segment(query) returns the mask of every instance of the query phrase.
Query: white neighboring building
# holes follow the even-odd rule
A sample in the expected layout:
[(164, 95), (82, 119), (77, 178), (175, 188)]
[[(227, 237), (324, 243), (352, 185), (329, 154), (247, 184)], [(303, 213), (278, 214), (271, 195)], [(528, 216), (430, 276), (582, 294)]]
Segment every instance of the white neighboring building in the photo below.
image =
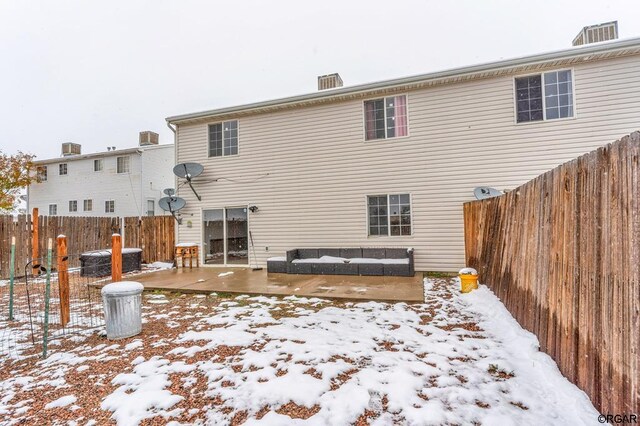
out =
[(158, 206), (158, 200), (164, 196), (163, 189), (174, 187), (175, 182), (172, 170), (175, 156), (173, 144), (158, 145), (158, 134), (151, 132), (141, 132), (139, 147), (124, 149), (111, 149), (105, 152), (82, 154), (80, 144), (62, 143), (62, 157), (36, 161), (37, 170), (41, 177), (41, 182), (32, 184), (28, 189), (28, 211), (38, 207), (40, 215), (75, 216), (117, 216), (121, 217), (155, 215), (165, 214)]

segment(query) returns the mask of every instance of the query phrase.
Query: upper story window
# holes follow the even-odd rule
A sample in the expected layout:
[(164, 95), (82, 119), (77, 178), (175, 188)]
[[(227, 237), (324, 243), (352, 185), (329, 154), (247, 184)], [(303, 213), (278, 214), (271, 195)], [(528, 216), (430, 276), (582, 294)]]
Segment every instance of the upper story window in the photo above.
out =
[(78, 210), (78, 204), (77, 200), (70, 200), (69, 203), (69, 212), (77, 212)]
[(408, 136), (408, 127), (407, 102), (406, 95), (396, 96), (364, 101), (365, 127), (365, 136), (366, 140), (381, 139)]
[(517, 123), (574, 117), (572, 73), (570, 69), (528, 76), (515, 78), (517, 119)]
[(94, 172), (98, 172), (103, 170), (103, 159), (95, 159), (94, 162)]
[(92, 199), (86, 199), (84, 200), (83, 201), (83, 211), (92, 211)]
[(367, 196), (368, 212), (368, 236), (406, 236), (411, 235), (412, 231), (411, 224), (411, 206), (409, 194), (391, 194), (387, 195)]
[(209, 132), (209, 157), (214, 157), (236, 155), (238, 154), (238, 120), (232, 120), (220, 123), (210, 124), (208, 128)]
[(67, 169), (68, 171), (67, 165), (66, 163), (63, 163), (59, 164), (59, 175), (67, 175)]
[(119, 156), (121, 157), (117, 157), (117, 173), (129, 173), (130, 171), (130, 157), (128, 156)]
[(40, 181), (47, 181), (47, 166), (37, 166), (36, 172), (37, 174), (37, 180)]
[(109, 201), (105, 201), (105, 213), (114, 213), (115, 211), (115, 201), (113, 200), (107, 200)]
[(49, 215), (52, 216), (57, 215), (57, 204), (50, 204), (49, 207)]

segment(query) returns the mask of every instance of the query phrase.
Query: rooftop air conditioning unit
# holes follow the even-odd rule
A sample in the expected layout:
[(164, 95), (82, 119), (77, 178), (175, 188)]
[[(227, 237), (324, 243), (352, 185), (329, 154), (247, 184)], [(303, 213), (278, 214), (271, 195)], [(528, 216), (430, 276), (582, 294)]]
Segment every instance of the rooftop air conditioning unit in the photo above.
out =
[(618, 37), (618, 25), (617, 21), (610, 22), (584, 27), (572, 42), (573, 46), (576, 46), (600, 42), (617, 39)]
[(337, 72), (332, 74), (324, 75), (318, 77), (318, 90), (324, 90), (331, 89), (343, 86), (343, 82), (341, 78)]
[(79, 144), (73, 143), (67, 142), (69, 143), (62, 143), (62, 156), (66, 156), (79, 155), (81, 154), (81, 145)]
[(150, 131), (144, 131), (139, 133), (139, 146), (158, 145), (159, 141), (159, 136), (157, 133)]

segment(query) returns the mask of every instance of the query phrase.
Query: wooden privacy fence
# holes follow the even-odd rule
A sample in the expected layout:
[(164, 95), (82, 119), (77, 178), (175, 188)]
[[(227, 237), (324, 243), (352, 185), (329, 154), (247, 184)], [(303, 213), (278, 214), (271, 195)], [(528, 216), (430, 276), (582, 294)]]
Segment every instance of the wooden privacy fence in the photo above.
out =
[[(0, 215), (0, 279), (9, 277), (11, 237), (16, 236), (16, 274), (21, 275), (25, 272), (21, 269), (32, 259), (43, 256), (46, 252), (48, 238), (55, 240), (61, 233), (67, 237), (67, 250), (71, 255), (87, 251), (111, 248), (111, 234), (121, 231), (121, 217), (98, 217), (17, 215), (19, 216)], [(144, 262), (165, 261), (173, 259), (174, 231), (174, 220), (172, 216), (156, 216), (158, 217), (124, 218), (125, 228), (125, 247), (138, 247), (143, 249), (143, 258)], [(34, 250), (33, 231), (37, 233), (34, 238), (38, 243)], [(57, 256), (55, 244), (52, 253)]]
[(128, 217), (124, 218), (124, 224), (125, 230), (124, 234), (125, 242), (125, 247), (137, 247), (142, 249), (142, 259), (147, 262), (172, 260), (174, 256), (175, 236), (175, 219), (171, 216), (156, 216), (148, 217)]
[[(119, 218), (104, 217), (46, 216), (39, 216), (38, 221), (38, 229), (39, 255), (42, 256), (46, 253), (48, 238), (56, 240), (57, 236), (64, 235), (67, 237), (67, 249), (69, 253), (75, 254), (87, 251), (109, 248), (111, 247), (111, 237), (113, 233), (120, 232), (120, 223)], [(57, 250), (54, 244), (54, 256), (57, 256)]]
[(635, 132), (620, 140), (553, 169), (503, 196), (482, 201), (469, 202), (464, 205), (466, 258), (468, 265), (478, 269), (481, 278), (497, 295), (522, 326), (538, 336), (541, 349), (554, 358), (563, 374), (587, 393), (601, 413), (636, 413), (640, 405), (640, 219), (640, 132)]

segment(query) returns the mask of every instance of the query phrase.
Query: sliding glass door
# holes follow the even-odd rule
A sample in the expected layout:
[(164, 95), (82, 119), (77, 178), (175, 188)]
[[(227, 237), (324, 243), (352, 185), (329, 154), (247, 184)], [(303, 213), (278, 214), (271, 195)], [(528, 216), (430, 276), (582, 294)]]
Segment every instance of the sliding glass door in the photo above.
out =
[(218, 209), (214, 210), (203, 210), (203, 227), (204, 231), (203, 240), (204, 264), (219, 264), (221, 265), (225, 263), (224, 252), (224, 209)]
[(228, 264), (239, 265), (248, 265), (248, 242), (249, 244), (247, 207), (228, 207), (230, 208), (206, 210), (203, 211), (203, 242), (204, 264), (224, 265)]

